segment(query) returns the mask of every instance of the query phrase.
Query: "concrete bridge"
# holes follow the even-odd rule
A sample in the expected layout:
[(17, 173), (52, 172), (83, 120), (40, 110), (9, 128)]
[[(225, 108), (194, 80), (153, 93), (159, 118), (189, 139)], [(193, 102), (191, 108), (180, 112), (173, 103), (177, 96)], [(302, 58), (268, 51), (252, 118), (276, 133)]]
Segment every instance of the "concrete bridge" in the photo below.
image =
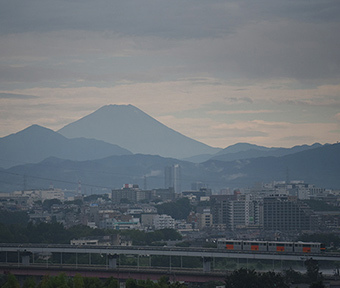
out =
[[(81, 273), (84, 275), (93, 275), (102, 279), (105, 275), (109, 277), (113, 276), (122, 279), (134, 278), (135, 279), (159, 279), (160, 276), (167, 275), (173, 277), (174, 281), (180, 281), (193, 280), (205, 282), (214, 279), (223, 280), (227, 271), (218, 271), (212, 268), (215, 259), (220, 258), (225, 258), (236, 259), (247, 263), (253, 260), (259, 261), (264, 260), (269, 260), (273, 261), (273, 271), (274, 269), (274, 261), (282, 263), (284, 261), (300, 261), (302, 266), (305, 260), (312, 258), (319, 261), (340, 261), (340, 254), (335, 254), (321, 253), (315, 254), (305, 253), (305, 254), (274, 252), (276, 253), (262, 252), (232, 252), (221, 249), (187, 248), (168, 247), (108, 246), (81, 246), (50, 244), (0, 244), (1, 268), (4, 273), (7, 271), (19, 275), (16, 273), (30, 273), (30, 275), (40, 274), (41, 275), (64, 272), (72, 277), (71, 273)], [(187, 269), (182, 266), (182, 257), (198, 257), (201, 259), (202, 269)], [(123, 255), (133, 255), (136, 257), (137, 265), (132, 267), (127, 267), (119, 265), (119, 258)], [(156, 267), (151, 264), (151, 260), (153, 256), (166, 256), (169, 262), (163, 267)], [(92, 264), (91, 259), (95, 253), (105, 259), (105, 265), (100, 266)], [(85, 265), (81, 265), (77, 258), (82, 254), (88, 254), (88, 263)], [(70, 266), (65, 263), (64, 259), (66, 255), (72, 254), (75, 259), (74, 263)], [(54, 262), (50, 264), (49, 257), (54, 254), (59, 254), (59, 263)], [(147, 267), (140, 265), (140, 258), (150, 258), (150, 263)], [(176, 257), (180, 257), (180, 267), (174, 267), (172, 260)], [(35, 262), (36, 255), (40, 255), (46, 262), (40, 261), (40, 263)]]
[(86, 265), (78, 265), (76, 268), (75, 265), (54, 265), (32, 264), (28, 266), (20, 263), (19, 265), (2, 263), (0, 266), (0, 274), (6, 274), (10, 273), (17, 276), (22, 277), (32, 276), (40, 278), (45, 275), (56, 276), (63, 272), (68, 276), (73, 277), (78, 273), (85, 277), (95, 277), (103, 279), (113, 277), (120, 281), (118, 282), (123, 282), (130, 278), (138, 280), (159, 280), (161, 276), (169, 276), (169, 281), (173, 282), (204, 283), (211, 281), (219, 281), (223, 282), (227, 274), (223, 271), (202, 273), (201, 269), (177, 269), (145, 268), (136, 269), (136, 267), (112, 268), (99, 267)]

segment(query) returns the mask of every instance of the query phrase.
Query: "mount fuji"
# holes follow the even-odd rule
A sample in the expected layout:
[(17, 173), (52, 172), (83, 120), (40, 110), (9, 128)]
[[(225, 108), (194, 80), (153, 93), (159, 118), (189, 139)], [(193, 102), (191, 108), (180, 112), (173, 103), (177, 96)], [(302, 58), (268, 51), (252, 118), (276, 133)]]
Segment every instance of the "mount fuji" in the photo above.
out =
[(115, 144), (128, 150), (134, 153), (157, 155), (164, 157), (170, 157), (180, 159), (202, 154), (215, 154), (221, 149), (211, 147), (207, 145), (183, 135), (164, 125), (136, 107), (131, 105), (108, 105), (102, 107), (94, 112), (74, 122), (67, 125), (57, 132), (68, 138), (77, 138), (82, 137), (87, 138), (91, 138), (104, 141), (108, 143)]

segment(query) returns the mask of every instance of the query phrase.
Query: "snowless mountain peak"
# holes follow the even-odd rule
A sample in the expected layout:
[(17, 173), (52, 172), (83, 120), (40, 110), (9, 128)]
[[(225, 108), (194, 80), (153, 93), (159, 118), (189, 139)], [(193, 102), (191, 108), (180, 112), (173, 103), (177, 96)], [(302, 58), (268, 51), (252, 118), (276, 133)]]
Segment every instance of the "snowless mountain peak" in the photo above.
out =
[(62, 135), (69, 138), (79, 137), (92, 138), (114, 144), (118, 145), (136, 153), (159, 155), (167, 157), (182, 158), (189, 157), (200, 154), (214, 154), (220, 150), (209, 146), (179, 133), (161, 123), (133, 105), (107, 105), (100, 108), (94, 112), (74, 122), (67, 125), (58, 131)]

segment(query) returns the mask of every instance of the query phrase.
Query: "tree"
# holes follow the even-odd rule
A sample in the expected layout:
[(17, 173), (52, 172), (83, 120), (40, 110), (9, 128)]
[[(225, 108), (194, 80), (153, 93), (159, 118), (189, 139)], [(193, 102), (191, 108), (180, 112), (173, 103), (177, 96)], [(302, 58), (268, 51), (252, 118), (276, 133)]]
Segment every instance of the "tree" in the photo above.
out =
[(158, 214), (165, 214), (169, 215), (175, 219), (179, 220), (180, 219), (186, 219), (191, 211), (192, 209), (190, 202), (188, 198), (182, 198), (174, 202), (170, 202), (161, 204), (156, 206)]
[(287, 269), (289, 270), (284, 270), (283, 272), (283, 276), (285, 279), (287, 283), (294, 283), (296, 284), (301, 283), (305, 283), (306, 277), (302, 274), (301, 273), (296, 271), (291, 268)]
[(27, 225), (29, 218), (27, 212), (23, 211), (18, 211), (12, 212), (5, 210), (0, 210), (0, 223), (6, 223), (7, 225), (12, 224), (14, 224)]
[(311, 284), (310, 284), (309, 288), (325, 288), (325, 285), (324, 285), (322, 280), (315, 282)]
[(14, 275), (10, 274), (9, 274), (7, 278), (7, 279), (6, 283), (1, 287), (3, 288), (20, 288), (20, 285), (18, 281)]
[(289, 288), (289, 286), (285, 281), (284, 277), (280, 274), (269, 271), (269, 272), (264, 273), (259, 275), (259, 282), (262, 283), (262, 287), (274, 287), (285, 288)]
[(238, 269), (240, 270), (236, 270), (231, 273), (225, 280), (226, 288), (264, 288), (259, 281), (259, 278), (255, 270), (250, 270), (242, 268)]
[(102, 282), (99, 278), (95, 277), (86, 277), (82, 278), (84, 279), (84, 287), (89, 288), (101, 288), (103, 287), (103, 283)]
[(57, 276), (50, 278), (51, 286), (51, 287), (56, 288), (69, 288), (68, 283), (68, 279), (65, 273), (62, 273)]
[(129, 279), (126, 280), (125, 287), (128, 288), (138, 288), (137, 281), (134, 279), (129, 278)]
[(111, 277), (107, 279), (104, 284), (104, 288), (119, 288), (119, 284), (118, 280), (113, 277)]
[(297, 240), (305, 242), (320, 242), (324, 244), (325, 244), (326, 247), (339, 247), (340, 245), (340, 238), (338, 235), (331, 233), (316, 233), (314, 234), (302, 234)]
[(170, 283), (168, 287), (171, 288), (186, 288), (188, 287), (184, 284), (177, 281), (176, 282)]
[(6, 243), (15, 242), (15, 238), (12, 232), (9, 228), (9, 227), (2, 223), (0, 223), (0, 242), (2, 243)]
[(309, 283), (318, 282), (316, 281), (322, 280), (322, 276), (320, 272), (319, 273), (319, 268), (318, 261), (311, 258), (305, 261), (305, 265), (307, 270), (306, 275)]
[(182, 239), (182, 235), (178, 232), (176, 231), (178, 230), (167, 228), (165, 228), (157, 231), (160, 231), (162, 234), (162, 239), (159, 240), (180, 240)]
[(83, 278), (81, 274), (77, 273), (73, 278), (73, 288), (84, 288), (85, 286), (84, 287), (84, 282)]
[(146, 280), (138, 280), (137, 284), (138, 286), (138, 288), (155, 288), (156, 285), (155, 284), (152, 280), (148, 279)]
[(51, 207), (54, 205), (60, 205), (63, 203), (58, 199), (46, 199), (46, 201), (45, 199), (43, 203), (42, 206), (43, 204), (43, 209), (46, 210), (50, 211)]
[(53, 287), (51, 285), (51, 281), (50, 281), (51, 279), (49, 275), (45, 275), (38, 285), (37, 288), (49, 288)]
[(23, 284), (22, 288), (35, 288), (36, 286), (36, 282), (34, 278), (33, 277), (29, 277), (27, 278), (26, 278)]
[(161, 276), (158, 281), (157, 283), (160, 288), (168, 288), (169, 284), (170, 284), (169, 277), (167, 276)]
[(281, 288), (289, 288), (289, 285), (285, 281), (284, 277), (280, 274), (272, 272), (260, 273), (255, 272), (255, 270), (252, 270), (241, 268), (242, 269), (236, 270), (226, 277), (225, 283), (227, 288), (270, 288), (274, 287)]
[(191, 244), (189, 243), (191, 242), (185, 241), (181, 242), (178, 243), (174, 245), (177, 247), (190, 247)]

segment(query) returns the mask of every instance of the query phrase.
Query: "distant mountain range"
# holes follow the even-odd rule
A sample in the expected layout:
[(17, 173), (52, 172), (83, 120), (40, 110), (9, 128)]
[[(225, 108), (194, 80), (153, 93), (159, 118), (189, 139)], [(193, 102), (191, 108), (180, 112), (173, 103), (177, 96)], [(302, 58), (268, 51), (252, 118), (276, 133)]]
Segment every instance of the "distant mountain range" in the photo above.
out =
[[(91, 191), (96, 192), (104, 189), (119, 188), (126, 183), (139, 184), (142, 188), (146, 182), (147, 188), (164, 188), (164, 167), (179, 163), (182, 168), (182, 188), (188, 190), (192, 182), (200, 182), (217, 191), (224, 188), (248, 187), (257, 182), (267, 182), (285, 180), (287, 171), (291, 179), (304, 181), (326, 188), (340, 188), (340, 144), (326, 145), (317, 144), (297, 146), (290, 148), (269, 148), (246, 143), (239, 143), (223, 149), (214, 148), (189, 138), (165, 126), (132, 105), (107, 105), (79, 120), (66, 126), (57, 133), (49, 129), (37, 125), (33, 125), (15, 134), (0, 138), (0, 188), (0, 192), (8, 192), (26, 187), (30, 189), (35, 188), (47, 188), (51, 181), (57, 187), (75, 190), (79, 180)], [(82, 138), (65, 138), (73, 136)]]
[(318, 143), (311, 145), (307, 145), (295, 146), (291, 148), (271, 148), (245, 143), (239, 143), (230, 146), (220, 151), (208, 159), (213, 159), (223, 161), (231, 161), (244, 159), (248, 159), (262, 157), (267, 157), (271, 156), (275, 157), (279, 157), (300, 152), (311, 149), (317, 148), (323, 146)]
[(129, 151), (114, 144), (109, 144), (98, 140), (81, 138), (69, 139), (54, 131), (37, 125), (33, 125), (15, 134), (0, 138), (0, 167), (7, 168), (20, 164), (31, 163), (36, 163), (41, 161), (48, 157), (52, 156), (65, 159), (76, 160), (90, 160), (102, 158), (113, 155), (120, 155), (133, 154)]
[(55, 158), (49, 158), (37, 164), (20, 165), (6, 170), (0, 170), (0, 191), (11, 191), (23, 188), (24, 182), (27, 189), (48, 187), (51, 182), (57, 187), (76, 190), (79, 179), (87, 194), (108, 191), (112, 188), (121, 188), (125, 183), (138, 184), (142, 189), (146, 183), (146, 188), (164, 188), (164, 168), (169, 165), (180, 164), (182, 173), (181, 178), (182, 190), (190, 190), (190, 184), (194, 182), (202, 182), (215, 191), (227, 188), (240, 188), (249, 187), (258, 182), (269, 182), (286, 180), (288, 170), (290, 180), (302, 180), (308, 183), (315, 184), (317, 187), (339, 189), (340, 185), (339, 173), (340, 169), (340, 144), (334, 144), (279, 157), (263, 157), (231, 161), (210, 160), (200, 164), (152, 155), (144, 155), (140, 154), (130, 155), (113, 156), (97, 160), (87, 161), (79, 161), (63, 160)]
[(194, 156), (200, 154), (214, 154), (220, 150), (219, 148), (214, 148), (183, 135), (164, 125), (134, 106), (130, 105), (110, 105), (102, 107), (96, 111), (74, 122), (67, 125), (57, 132), (68, 138), (82, 137), (102, 140), (108, 143), (115, 144), (125, 148), (135, 153), (165, 156), (179, 159)]
[(309, 149), (299, 152), (279, 157), (275, 157), (271, 156), (237, 160), (231, 161), (222, 161), (212, 159), (202, 164), (210, 170), (214, 170), (221, 175), (231, 184), (235, 187), (245, 187), (253, 184), (256, 182), (266, 182), (286, 180), (287, 175), (290, 180), (301, 180), (311, 184), (317, 185), (318, 187), (340, 189), (340, 179), (339, 175), (340, 167), (340, 144), (328, 145), (330, 144), (313, 149)]

